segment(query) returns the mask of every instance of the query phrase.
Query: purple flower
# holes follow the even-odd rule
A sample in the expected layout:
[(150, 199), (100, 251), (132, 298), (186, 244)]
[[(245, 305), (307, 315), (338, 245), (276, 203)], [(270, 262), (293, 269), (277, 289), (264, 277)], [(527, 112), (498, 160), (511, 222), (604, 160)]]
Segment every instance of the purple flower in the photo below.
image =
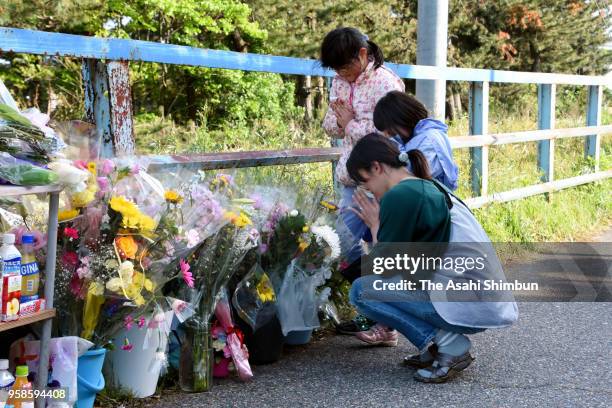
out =
[(107, 193), (109, 190), (110, 184), (108, 178), (104, 177), (99, 177), (98, 176), (97, 181), (99, 188), (99, 193)]
[(100, 165), (98, 167), (98, 171), (100, 175), (104, 176), (108, 176), (115, 169), (115, 165), (113, 161), (108, 159), (104, 159)]
[(253, 208), (258, 210), (262, 208), (263, 204), (263, 200), (260, 194), (256, 193), (255, 193), (250, 196), (250, 199), (254, 200), (253, 207)]

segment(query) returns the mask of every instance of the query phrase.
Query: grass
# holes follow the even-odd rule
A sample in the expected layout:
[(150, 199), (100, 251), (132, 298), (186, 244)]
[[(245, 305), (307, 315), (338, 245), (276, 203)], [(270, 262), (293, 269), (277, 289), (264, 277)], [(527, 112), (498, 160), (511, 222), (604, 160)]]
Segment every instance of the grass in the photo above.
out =
[[(474, 212), (493, 241), (504, 242), (567, 241), (584, 239), (588, 234), (612, 226), (612, 179), (557, 192), (548, 196), (541, 195), (507, 203), (495, 203)], [(329, 140), (317, 123), (309, 125), (302, 122), (289, 120), (283, 123), (257, 122), (250, 126), (227, 127), (223, 130), (202, 128), (192, 125), (184, 127), (175, 125), (172, 121), (154, 116), (137, 117), (136, 126), (138, 149), (144, 153), (166, 153), (240, 151), (329, 146)], [(489, 151), (489, 193), (501, 192), (538, 183), (541, 175), (537, 168), (537, 142), (492, 147)], [(332, 190), (332, 168), (329, 162), (299, 165), (264, 167), (235, 170), (236, 176), (256, 184), (269, 184), (272, 179), (274, 186), (286, 186), (300, 194), (307, 194), (316, 189)], [(555, 180), (592, 172), (593, 163), (584, 157), (584, 138), (569, 138), (555, 141)], [(489, 128), (492, 133), (537, 129), (537, 120), (533, 112), (524, 112), (521, 116), (492, 113)], [(460, 169), (460, 184), (457, 195), (467, 198), (471, 196), (469, 174), (470, 164), (469, 149), (458, 149), (453, 152)], [(602, 170), (612, 169), (612, 135), (603, 135), (600, 166)], [(578, 111), (570, 115), (560, 116), (555, 125), (559, 128), (581, 126), (586, 119)], [(450, 125), (449, 136), (467, 135), (468, 120), (463, 116)], [(606, 102), (602, 118), (602, 124), (612, 123), (612, 110)]]

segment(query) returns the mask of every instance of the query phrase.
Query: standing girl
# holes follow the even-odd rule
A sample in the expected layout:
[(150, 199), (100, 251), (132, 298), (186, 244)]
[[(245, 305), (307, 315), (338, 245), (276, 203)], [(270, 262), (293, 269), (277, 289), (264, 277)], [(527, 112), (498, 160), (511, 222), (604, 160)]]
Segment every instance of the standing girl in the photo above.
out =
[(351, 263), (359, 258), (361, 254), (359, 243), (368, 229), (354, 213), (345, 210), (353, 204), (352, 198), (355, 191), (355, 184), (347, 174), (346, 162), (354, 145), (359, 139), (367, 134), (375, 131), (373, 119), (374, 109), (379, 99), (391, 91), (404, 91), (404, 83), (394, 72), (384, 66), (383, 54), (380, 48), (365, 35), (355, 28), (345, 27), (333, 30), (326, 35), (321, 46), (320, 62), (323, 67), (333, 69), (337, 74), (333, 79), (330, 95), (330, 104), (323, 123), (324, 130), (331, 136), (343, 140), (343, 150), (336, 168), (336, 178), (343, 186), (342, 197), (340, 205), (344, 223), (353, 237), (343, 237), (345, 246), (350, 248), (347, 260)]
[[(480, 257), (484, 267), (474, 266), (461, 268), (439, 264), (431, 275), (433, 281), (447, 288), (448, 282), (481, 282), (486, 280), (505, 281), (503, 270), (487, 235), (467, 207), (443, 187), (432, 180), (427, 161), (422, 153), (416, 149), (401, 153), (395, 144), (379, 134), (370, 134), (361, 139), (355, 146), (347, 163), (348, 172), (353, 179), (373, 194), (380, 203), (366, 199), (360, 192), (356, 194), (357, 209), (353, 210), (369, 226), (376, 237), (372, 258), (390, 247), (385, 243), (405, 243), (404, 250), (409, 251), (417, 243), (440, 243), (437, 248), (444, 247), (444, 259), (455, 260)], [(419, 289), (380, 291), (384, 284), (392, 283), (397, 286), (407, 276), (392, 271), (390, 276), (369, 275), (361, 277), (353, 282), (350, 293), (351, 301), (361, 313), (380, 323), (370, 330), (358, 333), (356, 337), (370, 344), (397, 345), (398, 330), (423, 353), (405, 358), (404, 364), (419, 368), (414, 377), (417, 381), (438, 383), (447, 381), (469, 366), (474, 359), (470, 353), (471, 343), (466, 335), (483, 331), (488, 328), (499, 328), (511, 325), (518, 317), (518, 310), (512, 295), (503, 292), (488, 294), (478, 289), (457, 292)], [(458, 294), (462, 296), (459, 301), (450, 301)], [(411, 166), (412, 172), (405, 168), (408, 162)]]

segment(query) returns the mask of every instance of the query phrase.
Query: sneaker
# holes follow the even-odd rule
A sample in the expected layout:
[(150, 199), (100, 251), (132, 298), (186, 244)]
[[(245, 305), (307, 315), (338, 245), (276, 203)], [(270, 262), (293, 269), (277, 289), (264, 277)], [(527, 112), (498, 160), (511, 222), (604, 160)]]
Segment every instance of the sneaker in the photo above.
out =
[(338, 334), (354, 335), (359, 332), (369, 330), (372, 326), (376, 324), (375, 322), (362, 315), (358, 315), (353, 319), (349, 321), (342, 322), (336, 326), (336, 330)]
[(358, 332), (355, 336), (359, 339), (371, 345), (377, 345), (393, 347), (397, 346), (398, 342), (398, 332), (395, 330), (379, 324), (375, 324), (370, 330), (366, 331)]

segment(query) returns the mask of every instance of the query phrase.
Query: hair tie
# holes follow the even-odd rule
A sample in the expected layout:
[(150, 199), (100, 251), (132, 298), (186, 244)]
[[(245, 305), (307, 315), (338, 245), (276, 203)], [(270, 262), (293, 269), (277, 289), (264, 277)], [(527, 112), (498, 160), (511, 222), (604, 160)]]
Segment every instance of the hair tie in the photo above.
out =
[(398, 156), (399, 161), (407, 164), (409, 162), (409, 158), (408, 153), (404, 152), (401, 152)]
[(369, 41), (369, 37), (367, 35), (363, 34), (362, 33), (363, 37), (363, 38), (365, 41)]

